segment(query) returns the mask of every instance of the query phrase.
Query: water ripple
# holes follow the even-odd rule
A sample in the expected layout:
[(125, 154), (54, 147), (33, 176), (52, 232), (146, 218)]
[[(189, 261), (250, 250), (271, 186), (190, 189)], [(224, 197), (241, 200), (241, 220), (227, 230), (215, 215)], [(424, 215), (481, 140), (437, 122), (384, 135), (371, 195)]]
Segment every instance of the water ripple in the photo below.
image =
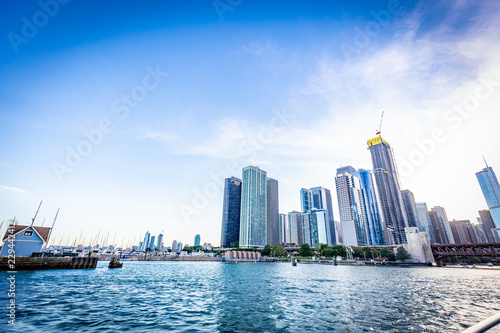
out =
[[(263, 264), (182, 263), (172, 262), (125, 262), (122, 269), (109, 270), (103, 261), (95, 270), (55, 270), (17, 273), (17, 323), (14, 329), (8, 328), (4, 314), (0, 316), (0, 332), (73, 332), (305, 332), (457, 332), (499, 311), (500, 271), (428, 268), (366, 267), (313, 265)], [(7, 295), (0, 292), (0, 309), (6, 309)], [(0, 290), (7, 290), (6, 275), (1, 273)]]

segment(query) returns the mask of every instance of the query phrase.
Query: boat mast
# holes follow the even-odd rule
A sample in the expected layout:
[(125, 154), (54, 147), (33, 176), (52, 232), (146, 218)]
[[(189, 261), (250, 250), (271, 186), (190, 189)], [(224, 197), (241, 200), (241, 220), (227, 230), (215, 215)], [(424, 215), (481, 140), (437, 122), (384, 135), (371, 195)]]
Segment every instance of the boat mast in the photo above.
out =
[(58, 215), (60, 209), (58, 209), (56, 214), (51, 228), (49, 232), (49, 233), (45, 247), (46, 250), (47, 247), (53, 230), (53, 228), (57, 219)]
[(32, 227), (38, 214), (40, 208), (43, 201), (44, 200), (42, 200), (39, 205), (34, 217), (33, 216), (31, 225)]

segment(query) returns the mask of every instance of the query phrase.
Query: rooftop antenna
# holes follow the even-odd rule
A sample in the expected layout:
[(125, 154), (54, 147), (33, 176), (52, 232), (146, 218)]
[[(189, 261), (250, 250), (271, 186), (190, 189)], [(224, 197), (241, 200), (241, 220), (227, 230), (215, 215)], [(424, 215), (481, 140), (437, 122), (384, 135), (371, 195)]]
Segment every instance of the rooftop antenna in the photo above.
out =
[(487, 168), (489, 167), (489, 166), (486, 160), (484, 155), (483, 154), (483, 158)]
[(33, 216), (31, 225), (32, 227), (34, 223), (37, 216), (43, 200), (42, 200), (39, 205), (34, 217)]
[(381, 133), (382, 123), (383, 121), (384, 111), (382, 111), (380, 124), (378, 129), (376, 129), (376, 135), (380, 135)]

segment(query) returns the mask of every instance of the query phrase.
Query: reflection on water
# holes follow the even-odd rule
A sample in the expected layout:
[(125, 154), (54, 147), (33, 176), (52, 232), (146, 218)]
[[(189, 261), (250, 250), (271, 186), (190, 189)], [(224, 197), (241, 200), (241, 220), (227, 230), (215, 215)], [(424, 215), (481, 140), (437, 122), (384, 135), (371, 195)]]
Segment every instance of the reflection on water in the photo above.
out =
[[(340, 266), (273, 264), (239, 264), (172, 262), (125, 262), (123, 268), (110, 270), (102, 261), (95, 270), (55, 270), (17, 273), (17, 321), (14, 331), (7, 326), (6, 310), (0, 316), (0, 331), (27, 332), (113, 332), (121, 331), (142, 332), (217, 332), (294, 332), (317, 331), (357, 332), (457, 332), (499, 311), (500, 271), (478, 269), (366, 267)], [(1, 274), (0, 290), (7, 290), (6, 272)], [(0, 294), (0, 309), (6, 309), (7, 293)]]

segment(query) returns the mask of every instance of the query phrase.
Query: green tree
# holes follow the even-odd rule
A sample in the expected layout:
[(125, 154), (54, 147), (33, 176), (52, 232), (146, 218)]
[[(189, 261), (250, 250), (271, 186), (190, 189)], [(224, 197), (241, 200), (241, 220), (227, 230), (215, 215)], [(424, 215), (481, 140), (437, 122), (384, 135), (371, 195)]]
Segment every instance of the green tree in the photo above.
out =
[(302, 244), (299, 250), (299, 254), (304, 257), (309, 257), (313, 255), (313, 253), (309, 244), (305, 243), (303, 244)]
[(364, 256), (361, 248), (359, 247), (352, 247), (353, 251), (353, 257), (356, 258), (363, 258)]
[(233, 242), (231, 242), (230, 245), (231, 248), (238, 248), (239, 244), (239, 242), (237, 241)]
[(411, 256), (406, 249), (402, 246), (401, 246), (397, 248), (396, 256), (396, 260), (400, 260), (404, 261), (408, 259), (411, 259)]
[(261, 253), (264, 256), (268, 256), (270, 254), (272, 249), (270, 245), (269, 244), (265, 245), (265, 246)]
[(274, 257), (286, 257), (287, 255), (285, 248), (282, 246), (274, 246), (271, 252)]
[(387, 260), (392, 252), (393, 255), (393, 252), (388, 248), (385, 247), (381, 249), (380, 248), (379, 255), (382, 258), (386, 258)]
[(342, 245), (333, 245), (331, 247), (333, 251), (332, 257), (333, 256), (338, 257), (336, 256), (346, 257), (346, 247)]
[(328, 245), (327, 244), (319, 243), (316, 247), (316, 249), (320, 255), (326, 255), (323, 252), (324, 249), (328, 248)]
[(367, 247), (363, 247), (361, 250), (362, 254), (363, 252), (363, 257), (367, 259), (371, 259), (373, 256), (371, 248)]
[(322, 252), (325, 257), (332, 257), (334, 256), (335, 250), (331, 247), (328, 247), (324, 248)]

